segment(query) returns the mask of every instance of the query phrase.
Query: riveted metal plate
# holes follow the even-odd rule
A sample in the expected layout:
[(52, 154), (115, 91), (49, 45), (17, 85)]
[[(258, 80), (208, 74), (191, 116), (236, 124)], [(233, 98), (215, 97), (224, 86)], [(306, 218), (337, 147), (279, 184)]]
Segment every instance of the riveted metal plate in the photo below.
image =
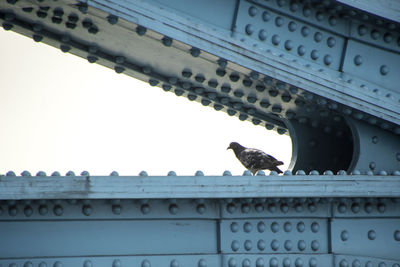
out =
[(253, 266), (260, 267), (276, 267), (280, 266), (287, 267), (291, 266), (300, 267), (316, 267), (318, 266), (329, 267), (333, 266), (333, 256), (326, 254), (304, 254), (300, 255), (288, 254), (266, 254), (262, 255), (246, 254), (233, 254), (231, 255), (227, 254), (223, 256), (223, 262), (222, 266), (225, 267)]
[(364, 219), (350, 218), (348, 219), (332, 219), (331, 224), (332, 252), (336, 254), (347, 254), (395, 260), (400, 260), (400, 218), (392, 219), (387, 218), (383, 219)]
[(41, 258), (9, 259), (0, 260), (0, 266), (9, 266), (11, 267), (18, 266), (31, 267), (29, 266), (48, 267), (52, 266), (57, 267), (75, 267), (79, 266), (88, 267), (110, 267), (133, 266), (147, 267), (168, 266), (177, 267), (181, 266), (196, 267), (212, 267), (221, 266), (221, 259), (220, 255), (209, 255), (205, 254), (203, 255), (174, 255), (156, 256), (152, 255), (144, 256), (128, 256), (98, 257), (86, 256), (88, 257), (69, 257)]
[(353, 20), (351, 26), (350, 37), (369, 44), (395, 52), (400, 52), (400, 47), (397, 40), (399, 40), (400, 34), (396, 31), (391, 31), (382, 27), (375, 25), (370, 23)]
[[(393, 92), (400, 93), (399, 89), (395, 85), (400, 83), (400, 77), (397, 72), (400, 68), (400, 54), (381, 49), (352, 40), (349, 40), (347, 46), (344, 62), (343, 71), (354, 75), (388, 89), (392, 90)], [(399, 112), (399, 105), (393, 107), (393, 109)]]
[(360, 266), (371, 267), (399, 267), (400, 265), (400, 261), (396, 261), (379, 258), (365, 257), (360, 256), (344, 255), (339, 255), (335, 254), (334, 257), (335, 267), (351, 266), (354, 267)]
[(63, 221), (19, 221), (0, 222), (0, 255), (5, 255), (10, 258), (19, 257), (74, 256), (91, 255), (95, 256), (145, 254), (181, 254), (200, 253), (211, 254), (217, 252), (216, 221), (208, 220), (138, 220), (134, 221), (128, 220), (98, 220), (94, 221), (78, 220), (65, 220)]
[(56, 200), (52, 201), (48, 200), (28, 201), (11, 201), (0, 203), (0, 208), (3, 212), (0, 213), (0, 220), (48, 220), (83, 219), (87, 220), (106, 219), (159, 219), (166, 218), (170, 219), (179, 218), (217, 218), (219, 215), (219, 205), (211, 200), (187, 200), (183, 199), (175, 200), (159, 200), (155, 199), (149, 200), (127, 200)]
[(396, 217), (400, 217), (400, 199), (398, 198), (389, 199), (389, 198), (357, 198), (353, 199), (345, 199), (333, 202), (333, 217)]
[(236, 25), (236, 31), (241, 34), (242, 38), (251, 37), (259, 42), (259, 48), (266, 50), (271, 47), (277, 48), (291, 55), (297, 56), (300, 61), (302, 60), (317, 63), (323, 66), (338, 70), (340, 66), (340, 62), (344, 43), (344, 38), (340, 36), (316, 27), (313, 25), (261, 6), (244, 1), (240, 1)]
[(306, 199), (297, 199), (291, 202), (287, 202), (284, 198), (282, 202), (280, 199), (271, 199), (265, 203), (254, 202), (256, 203), (237, 202), (225, 203), (221, 203), (221, 214), (223, 218), (259, 218), (282, 217), (330, 217), (330, 203), (321, 203), (317, 201), (306, 201)]
[(252, 219), (246, 220), (242, 219), (234, 220), (222, 220), (220, 223), (221, 245), (221, 251), (225, 253), (320, 253), (328, 253), (328, 237), (327, 220), (302, 218), (302, 219), (288, 219), (268, 219), (256, 220)]

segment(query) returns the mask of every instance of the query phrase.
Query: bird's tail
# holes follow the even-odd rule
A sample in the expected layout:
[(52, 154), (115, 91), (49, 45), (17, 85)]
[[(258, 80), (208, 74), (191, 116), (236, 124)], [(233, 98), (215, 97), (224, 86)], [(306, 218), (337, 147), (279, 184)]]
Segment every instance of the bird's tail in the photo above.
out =
[[(273, 167), (269, 170), (274, 171), (275, 171), (279, 174), (280, 173), (284, 173), (276, 166)], [(278, 164), (280, 165), (284, 164), (282, 163), (283, 164)]]

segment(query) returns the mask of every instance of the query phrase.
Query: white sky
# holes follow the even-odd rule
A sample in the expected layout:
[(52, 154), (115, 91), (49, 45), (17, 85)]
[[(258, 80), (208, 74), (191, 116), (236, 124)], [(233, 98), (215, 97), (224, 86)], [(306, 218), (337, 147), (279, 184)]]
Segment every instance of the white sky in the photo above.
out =
[(90, 64), (85, 60), (59, 50), (18, 34), (0, 29), (0, 175), (12, 169), (17, 175), (27, 169), (34, 176), (40, 169), (49, 175), (54, 171), (59, 171), (63, 176), (69, 169), (79, 174), (86, 169), (92, 175), (108, 175), (115, 170), (121, 175), (136, 175), (144, 169), (150, 175), (165, 175), (172, 170), (179, 175), (193, 175), (199, 169), (206, 175), (222, 175), (224, 170), (229, 170), (235, 175), (241, 175), (245, 169), (234, 156), (233, 152), (226, 149), (231, 141), (236, 141), (247, 147), (259, 148), (285, 162), (281, 170), (286, 170), (291, 156), (291, 142), (289, 136), (282, 136), (261, 126), (255, 126), (249, 122), (242, 122), (236, 117), (231, 117), (224, 113), (166, 92), (158, 87), (151, 87), (147, 84), (96, 64)]

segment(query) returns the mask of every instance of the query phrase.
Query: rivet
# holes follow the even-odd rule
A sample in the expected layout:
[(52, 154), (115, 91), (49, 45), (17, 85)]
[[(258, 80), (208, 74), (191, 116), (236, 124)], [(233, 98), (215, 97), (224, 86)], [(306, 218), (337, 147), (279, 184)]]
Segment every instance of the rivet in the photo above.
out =
[(318, 21), (322, 21), (324, 18), (324, 14), (321, 12), (317, 12), (316, 14), (316, 18)]
[(237, 240), (233, 240), (235, 241), (232, 241), (231, 246), (232, 251), (234, 251), (234, 252), (239, 250), (240, 246), (238, 241)]
[(53, 210), (54, 214), (57, 216), (61, 216), (63, 213), (63, 207), (60, 205), (56, 205)]
[(309, 17), (311, 14), (311, 9), (307, 7), (304, 7), (303, 10), (303, 14), (305, 17)]
[(318, 32), (317, 31), (314, 35), (314, 41), (318, 43), (318, 42), (322, 41), (323, 36), (322, 33)]
[(345, 213), (347, 211), (347, 207), (344, 203), (340, 203), (338, 206), (338, 209), (339, 213)]
[(250, 212), (250, 207), (248, 203), (245, 203), (241, 205), (241, 209), (242, 213), (245, 213), (246, 214)]
[(354, 203), (351, 205), (351, 209), (353, 213), (358, 213), (360, 210), (361, 209), (359, 204), (358, 203)]
[(383, 203), (378, 203), (377, 206), (378, 212), (383, 213), (386, 211), (386, 205)]
[(64, 265), (59, 261), (58, 261), (54, 263), (53, 266), (54, 267), (61, 267)]
[(277, 0), (277, 3), (279, 7), (284, 7), (282, 6), (286, 5), (286, 0)]
[(291, 251), (293, 246), (292, 241), (288, 240), (287, 239), (284, 243), (284, 247), (287, 251)]
[(91, 261), (90, 260), (86, 260), (83, 265), (83, 267), (92, 267), (93, 265)]
[(175, 259), (173, 259), (170, 264), (170, 267), (179, 267), (179, 262)]
[(390, 33), (386, 33), (383, 38), (386, 43), (388, 43), (392, 42), (393, 38), (393, 37)]
[(236, 210), (236, 205), (233, 203), (229, 203), (226, 208), (227, 208), (228, 213), (232, 213), (231, 214), (235, 212)]
[(227, 65), (227, 60), (223, 59), (224, 58), (220, 58), (217, 60), (217, 64), (222, 68), (225, 68)]
[(327, 46), (331, 48), (335, 46), (336, 42), (336, 39), (333, 37), (329, 37), (327, 40)]
[(312, 213), (314, 213), (317, 209), (317, 207), (315, 203), (309, 203), (308, 206), (308, 210)]
[(257, 248), (261, 251), (263, 251), (264, 250), (266, 246), (266, 242), (263, 240), (259, 240), (257, 243)]
[(285, 49), (289, 51), (293, 49), (293, 42), (291, 40), (287, 40), (285, 43)]
[(274, 257), (272, 258), (271, 258), (269, 263), (270, 265), (270, 267), (278, 267), (278, 263), (279, 265), (278, 260), (278, 259)]
[(319, 222), (313, 222), (311, 225), (311, 230), (313, 233), (317, 233), (319, 231), (320, 227), (318, 223)]
[(200, 54), (200, 49), (193, 47), (190, 49), (190, 54), (194, 57), (198, 57)]
[(279, 249), (279, 241), (275, 239), (274, 238), (271, 242), (271, 249), (275, 251)]
[(236, 267), (237, 265), (237, 263), (235, 259), (234, 258), (230, 258), (228, 262), (228, 266), (231, 267)]
[(284, 231), (287, 232), (291, 232), (292, 228), (292, 226), (290, 222), (286, 222), (284, 225)]
[(311, 53), (311, 57), (313, 60), (317, 60), (319, 57), (319, 52), (316, 50), (312, 50)]
[(380, 68), (380, 71), (381, 75), (387, 75), (389, 73), (389, 69), (386, 65), (382, 65)]
[(373, 265), (371, 261), (367, 261), (365, 264), (365, 267), (372, 267)]
[(205, 259), (200, 259), (198, 263), (198, 267), (207, 267), (207, 263)]
[(37, 266), (40, 267), (47, 267), (47, 263), (46, 262), (42, 262)]
[(245, 28), (246, 33), (247, 35), (251, 35), (254, 31), (254, 26), (251, 24), (247, 24)]
[(400, 230), (396, 230), (394, 233), (394, 238), (396, 241), (400, 241)]
[(326, 65), (330, 65), (333, 61), (333, 59), (330, 55), (326, 55), (324, 58), (324, 62)]
[(257, 229), (259, 233), (263, 233), (264, 232), (266, 227), (264, 222), (259, 222), (257, 225)]
[(361, 267), (361, 265), (360, 261), (356, 259), (356, 261), (355, 259), (352, 263), (352, 267)]
[(24, 267), (33, 267), (33, 266), (32, 262), (28, 261), (29, 262), (25, 262), (23, 266)]
[(280, 39), (279, 35), (276, 35), (276, 34), (272, 36), (271, 40), (272, 44), (276, 46), (279, 45), (280, 41)]
[(265, 127), (267, 130), (271, 130), (274, 129), (274, 125), (272, 124), (266, 123)]
[(243, 228), (244, 232), (249, 233), (252, 231), (252, 224), (248, 222), (246, 222), (243, 226)]
[(141, 266), (142, 267), (151, 267), (151, 263), (146, 259), (142, 261)]
[(150, 204), (142, 204), (140, 209), (141, 209), (142, 214), (148, 214), (151, 210), (150, 206), (148, 205)]
[(348, 267), (348, 262), (344, 259), (340, 261), (339, 266), (342, 267)]
[(97, 34), (99, 30), (98, 30), (97, 26), (93, 25), (88, 29), (89, 34), (90, 33), (93, 34)]
[(288, 258), (284, 258), (282, 263), (283, 265), (283, 267), (290, 267), (291, 263), (291, 260)]
[(120, 205), (112, 205), (112, 210), (113, 214), (118, 215), (120, 215), (122, 210), (122, 206)]
[(303, 26), (301, 30), (301, 33), (303, 37), (307, 37), (310, 33), (310, 29), (308, 27), (304, 26)]
[(306, 52), (306, 48), (302, 45), (300, 45), (297, 50), (298, 54), (301, 56), (303, 56)]
[(250, 79), (246, 78), (244, 78), (242, 82), (244, 86), (249, 87), (252, 85), (252, 81)]
[(146, 32), (148, 30), (144, 27), (139, 25), (138, 27), (137, 25), (136, 32), (139, 36), (143, 36)]
[(336, 17), (332, 16), (330, 16), (329, 19), (329, 24), (332, 26), (338, 25), (337, 24), (338, 21)]
[(115, 72), (119, 74), (125, 71), (125, 68), (121, 66), (116, 65), (114, 68)]
[(299, 240), (297, 246), (300, 251), (302, 251), (306, 249), (306, 242), (303, 240)]
[(232, 176), (231, 172), (229, 170), (225, 170), (223, 173), (223, 176)]
[(173, 215), (176, 215), (177, 214), (179, 209), (177, 205), (175, 204), (171, 204), (169, 207), (169, 213)]
[(231, 232), (235, 233), (238, 232), (239, 228), (239, 227), (238, 223), (234, 222), (233, 223), (232, 222), (230, 226)]
[(369, 230), (367, 236), (368, 234), (368, 239), (370, 240), (374, 240), (376, 237), (376, 232), (373, 230)]
[(304, 264), (302, 259), (301, 258), (297, 258), (295, 262), (295, 266), (298, 267), (303, 267), (303, 263)]
[(371, 38), (375, 40), (377, 40), (380, 36), (379, 30), (378, 32), (375, 28), (374, 30), (371, 31)]
[(369, 202), (367, 202), (366, 204), (365, 202), (364, 209), (366, 213), (371, 213), (373, 208), (371, 203)]
[(82, 208), (82, 213), (87, 216), (90, 216), (92, 214), (93, 210), (92, 206), (88, 205), (84, 205)]
[(284, 23), (284, 19), (282, 17), (278, 16), (277, 18), (276, 16), (275, 23), (277, 27), (281, 27)]
[(252, 17), (254, 17), (257, 13), (258, 9), (256, 7), (252, 6), (251, 6), (248, 11), (249, 15)]
[(170, 37), (165, 36), (162, 38), (162, 42), (164, 46), (169, 47), (171, 46), (173, 41)]
[(367, 33), (367, 29), (365, 25), (360, 25), (358, 28), (358, 34), (361, 36), (365, 35)]
[(277, 233), (279, 230), (279, 224), (277, 222), (273, 222), (271, 225), (271, 230), (273, 233)]
[(43, 216), (47, 214), (48, 213), (48, 209), (46, 205), (40, 205), (39, 208), (39, 214)]
[(320, 246), (318, 241), (317, 240), (313, 240), (311, 243), (311, 247), (313, 251), (317, 251), (318, 250)]
[(265, 266), (265, 262), (264, 262), (263, 258), (257, 258), (256, 263), (256, 267), (264, 267)]
[(226, 72), (225, 69), (221, 68), (219, 68), (216, 70), (216, 74), (221, 77), (225, 76)]
[[(297, 231), (301, 233), (304, 232), (305, 228), (305, 224), (302, 222), (298, 222), (296, 227)], [(298, 202), (297, 204), (299, 204)], [(301, 207), (301, 204), (300, 205)]]
[(33, 210), (31, 206), (27, 206), (24, 208), (24, 212), (25, 216), (29, 217), (33, 214)]
[(196, 209), (199, 214), (204, 214), (206, 210), (206, 206), (203, 204), (198, 204)]
[(264, 11), (262, 15), (263, 22), (264, 21), (266, 22), (270, 20), (271, 16), (267, 11)]
[(250, 240), (246, 240), (244, 243), (244, 247), (246, 251), (250, 251), (252, 248), (252, 242)]
[(21, 176), (27, 177), (30, 177), (31, 176), (30, 172), (25, 170), (25, 172), (24, 170), (21, 174)]

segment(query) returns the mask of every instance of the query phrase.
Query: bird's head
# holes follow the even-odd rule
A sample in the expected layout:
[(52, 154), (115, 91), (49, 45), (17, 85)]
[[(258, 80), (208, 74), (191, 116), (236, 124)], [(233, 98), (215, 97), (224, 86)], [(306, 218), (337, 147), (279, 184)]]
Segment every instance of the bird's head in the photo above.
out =
[(241, 145), (236, 142), (231, 142), (228, 148), (227, 147), (227, 151), (229, 149), (233, 149), (234, 150), (239, 147), (241, 147)]

